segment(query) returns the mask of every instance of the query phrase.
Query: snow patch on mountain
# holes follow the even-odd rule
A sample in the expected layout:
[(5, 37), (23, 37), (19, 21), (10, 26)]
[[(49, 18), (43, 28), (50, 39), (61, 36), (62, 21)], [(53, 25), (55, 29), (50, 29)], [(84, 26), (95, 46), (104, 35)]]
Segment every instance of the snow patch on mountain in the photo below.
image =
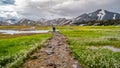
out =
[(82, 17), (78, 17), (78, 18), (75, 19), (77, 20), (82, 19), (80, 18)]
[(15, 24), (10, 20), (5, 21), (9, 23), (11, 24)]
[(103, 17), (106, 15), (105, 10), (101, 10), (99, 13), (98, 15), (97, 13), (98, 19), (99, 20), (103, 20)]
[(32, 22), (28, 21), (28, 25), (29, 24)]
[(23, 19), (19, 22), (22, 23), (24, 23), (22, 22), (26, 19)]
[(114, 14), (113, 18), (115, 21), (116, 17), (116, 14)]
[(92, 14), (89, 14), (89, 16), (92, 16)]

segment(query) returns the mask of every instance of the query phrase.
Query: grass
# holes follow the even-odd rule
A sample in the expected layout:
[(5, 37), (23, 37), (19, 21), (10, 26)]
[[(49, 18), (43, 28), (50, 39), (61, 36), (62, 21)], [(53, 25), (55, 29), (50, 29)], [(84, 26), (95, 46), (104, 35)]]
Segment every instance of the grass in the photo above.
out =
[(35, 29), (44, 30), (51, 28), (47, 26), (0, 26), (0, 30), (1, 29), (7, 30), (5, 29), (9, 30), (7, 29), (16, 30), (23, 30), (31, 28)]
[[(61, 32), (62, 33), (67, 37), (68, 37), (68, 42), (70, 45), (70, 47), (73, 52), (73, 54), (77, 60), (78, 60), (80, 64), (86, 68), (120, 68), (120, 52), (114, 52), (108, 49), (103, 49), (102, 46), (112, 46), (118, 48), (120, 48), (120, 27), (116, 26), (67, 26), (63, 27), (64, 26), (60, 27), (57, 27)], [(98, 49), (92, 49), (89, 47), (93, 46), (98, 47)], [(99, 48), (100, 46), (102, 48)]]
[(42, 43), (43, 45), (43, 41), (44, 41), (50, 37), (52, 35), (48, 34), (36, 34), (38, 35), (25, 36), (13, 38), (7, 39), (1, 39), (0, 42), (0, 68), (3, 67), (3, 68), (6, 67), (11, 68), (9, 67), (13, 68), (16, 67), (23, 62), (25, 58), (27, 58), (28, 55), (36, 49), (36, 48), (41, 47)]
[[(40, 48), (43, 43), (45, 43), (42, 41), (46, 41), (51, 35), (50, 33), (46, 34), (16, 34), (12, 35), (6, 34), (0, 34), (0, 68), (15, 68), (21, 64), (22, 63), (23, 63), (26, 58), (29, 57), (29, 56), (32, 52), (38, 48)], [(40, 26), (42, 27), (36, 26), (0, 26), (0, 30), (28, 30), (32, 28), (32, 30), (47, 30), (51, 28), (47, 26)]]
[[(57, 26), (57, 29), (68, 38), (68, 44), (69, 44), (71, 49), (73, 52), (73, 56), (79, 61), (80, 65), (84, 66), (86, 68), (120, 68), (120, 52), (114, 52), (108, 49), (103, 49), (102, 46), (112, 46), (118, 48), (120, 48), (120, 27), (118, 26)], [(31, 53), (36, 49), (40, 47), (41, 47), (43, 39), (44, 40), (45, 40), (51, 36), (50, 34), (38, 34), (36, 35), (32, 35), (28, 36), (24, 35), (14, 35), (11, 37), (10, 35), (0, 35), (0, 38), (4, 37), (3, 38), (5, 39), (0, 39), (0, 68), (2, 67), (13, 68), (17, 67), (17, 66), (23, 62), (25, 58), (27, 58), (30, 54)], [(28, 28), (30, 28), (33, 26), (0, 26), (0, 29), (11, 29), (20, 30)], [(43, 26), (41, 27), (35, 26), (35, 29), (50, 29), (50, 27)], [(97, 49), (92, 49), (89, 47), (94, 46), (99, 48)], [(10, 38), (8, 37), (10, 36)]]

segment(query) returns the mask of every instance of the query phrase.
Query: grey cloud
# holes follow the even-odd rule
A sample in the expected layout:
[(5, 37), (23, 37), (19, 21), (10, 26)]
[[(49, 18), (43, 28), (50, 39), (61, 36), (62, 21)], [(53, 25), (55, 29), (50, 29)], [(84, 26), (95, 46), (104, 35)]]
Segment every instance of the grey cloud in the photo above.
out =
[[(120, 6), (119, 8), (120, 4), (119, 5), (120, 1), (120, 0), (22, 0), (27, 2), (23, 2), (27, 4), (21, 8), (18, 7), (17, 11), (22, 17), (27, 18), (34, 19), (38, 19), (43, 17), (44, 18), (50, 19), (51, 18), (63, 17), (67, 17), (71, 18), (81, 15), (79, 14), (88, 13), (94, 11), (98, 9), (104, 9), (109, 10), (111, 11), (120, 13)], [(16, 7), (17, 9), (17, 6)]]
[[(86, 0), (86, 2), (82, 4), (79, 4), (82, 2), (77, 2), (77, 5), (76, 2), (74, 2), (71, 4), (67, 6), (61, 7), (56, 8), (56, 10), (62, 12), (58, 14), (70, 15), (72, 18), (72, 16), (76, 16), (86, 12), (90, 12), (94, 11), (98, 9), (104, 9), (114, 11), (114, 9), (119, 10), (120, 9), (119, 5), (120, 7), (119, 2), (119, 0), (118, 1), (116, 0), (117, 1), (113, 0), (101, 0), (101, 3), (97, 3), (100, 1), (96, 0)], [(79, 1), (81, 0), (76, 0)]]

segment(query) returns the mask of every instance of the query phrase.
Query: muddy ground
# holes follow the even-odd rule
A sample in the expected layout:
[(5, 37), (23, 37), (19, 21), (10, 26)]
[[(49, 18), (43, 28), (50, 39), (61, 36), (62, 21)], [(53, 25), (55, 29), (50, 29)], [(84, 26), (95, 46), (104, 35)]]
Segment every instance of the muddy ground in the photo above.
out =
[(71, 53), (72, 53), (70, 49), (69, 50), (69, 45), (67, 44), (67, 40), (63, 35), (58, 32), (54, 32), (52, 38), (48, 39), (47, 41), (42, 48), (37, 50), (36, 52), (31, 55), (29, 59), (25, 61), (25, 63), (19, 68), (84, 68), (79, 65), (77, 60), (75, 60)]

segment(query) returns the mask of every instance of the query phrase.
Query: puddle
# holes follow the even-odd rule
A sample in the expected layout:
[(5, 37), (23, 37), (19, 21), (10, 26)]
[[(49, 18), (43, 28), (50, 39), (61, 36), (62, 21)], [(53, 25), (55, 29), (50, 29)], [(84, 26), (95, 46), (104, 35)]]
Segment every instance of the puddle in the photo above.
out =
[(48, 33), (50, 31), (48, 30), (40, 30), (28, 31), (23, 31), (11, 30), (0, 30), (0, 33), (3, 34), (17, 34), (30, 33)]
[(108, 49), (114, 52), (120, 52), (120, 48), (116, 48), (112, 46), (103, 46), (101, 47), (91, 46), (88, 48), (93, 49), (98, 49), (99, 48)]
[(113, 51), (114, 52), (120, 52), (120, 48), (116, 48), (112, 46), (103, 46), (102, 48), (108, 49)]

